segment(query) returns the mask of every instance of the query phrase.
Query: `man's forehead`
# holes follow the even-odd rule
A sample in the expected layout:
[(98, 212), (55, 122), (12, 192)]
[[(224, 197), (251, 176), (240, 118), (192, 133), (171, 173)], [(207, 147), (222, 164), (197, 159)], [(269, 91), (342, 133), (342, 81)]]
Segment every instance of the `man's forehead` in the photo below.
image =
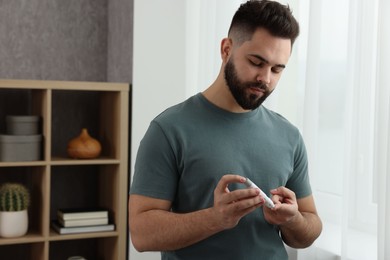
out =
[(265, 30), (263, 31), (257, 31), (250, 40), (246, 41), (239, 47), (244, 55), (251, 55), (260, 57), (272, 63), (282, 64), (286, 64), (291, 54), (291, 41), (292, 40), (273, 36)]

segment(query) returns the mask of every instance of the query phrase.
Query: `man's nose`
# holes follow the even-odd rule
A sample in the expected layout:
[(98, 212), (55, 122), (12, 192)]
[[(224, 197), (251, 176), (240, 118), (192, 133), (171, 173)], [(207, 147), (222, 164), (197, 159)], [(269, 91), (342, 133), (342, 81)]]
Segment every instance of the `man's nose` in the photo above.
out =
[(259, 68), (258, 76), (257, 74), (256, 80), (259, 82), (263, 82), (263, 83), (268, 85), (270, 83), (271, 79), (271, 68), (265, 67), (260, 69)]

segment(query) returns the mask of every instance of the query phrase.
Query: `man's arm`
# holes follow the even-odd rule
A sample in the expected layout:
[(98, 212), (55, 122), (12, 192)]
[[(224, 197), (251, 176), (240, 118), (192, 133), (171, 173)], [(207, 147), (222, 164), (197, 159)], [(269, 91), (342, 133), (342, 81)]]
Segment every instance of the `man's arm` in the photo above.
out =
[(296, 248), (304, 248), (310, 246), (319, 236), (322, 230), (322, 223), (317, 213), (313, 197), (312, 195), (296, 200), (294, 192), (284, 187), (281, 187), (270, 192), (274, 195), (273, 197), (274, 203), (276, 200), (276, 207), (272, 210), (264, 208), (265, 216), (268, 222), (277, 225), (279, 225), (284, 242), (291, 247)]
[(170, 211), (171, 202), (138, 195), (130, 195), (129, 203), (130, 213), (130, 233), (134, 247), (139, 251), (160, 251), (173, 250), (187, 246), (197, 242), (219, 231), (212, 223), (205, 220), (211, 218), (209, 209), (186, 214), (177, 214)]
[(214, 203), (213, 207), (189, 213), (178, 214), (171, 211), (171, 202), (166, 200), (157, 199), (138, 195), (130, 195), (129, 202), (129, 217), (130, 233), (134, 247), (139, 251), (163, 251), (179, 249), (193, 244), (207, 238), (212, 235), (226, 229), (236, 226), (240, 219), (244, 216), (262, 205), (264, 201), (259, 195), (259, 191), (255, 189), (243, 189), (230, 192), (228, 189), (228, 184), (236, 182), (245, 182), (245, 178), (237, 175), (226, 175), (222, 177), (214, 191)]

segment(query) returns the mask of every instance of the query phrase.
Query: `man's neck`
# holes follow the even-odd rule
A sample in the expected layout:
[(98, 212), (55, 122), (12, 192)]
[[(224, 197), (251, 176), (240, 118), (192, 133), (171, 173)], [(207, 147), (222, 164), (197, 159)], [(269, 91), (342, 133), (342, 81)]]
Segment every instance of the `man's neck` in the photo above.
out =
[(217, 79), (216, 81), (203, 92), (202, 93), (207, 100), (216, 106), (233, 113), (242, 113), (249, 112), (249, 110), (246, 110), (241, 107), (236, 101), (224, 81), (222, 83), (221, 81)]

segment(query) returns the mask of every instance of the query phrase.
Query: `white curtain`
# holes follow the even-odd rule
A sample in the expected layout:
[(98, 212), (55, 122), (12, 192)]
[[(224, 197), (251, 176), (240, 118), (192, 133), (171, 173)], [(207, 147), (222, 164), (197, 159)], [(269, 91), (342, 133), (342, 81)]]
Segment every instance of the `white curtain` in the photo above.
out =
[[(318, 0), (309, 2), (308, 35), (305, 70), (305, 87), (302, 131), (308, 146), (309, 156), (315, 161), (311, 168), (312, 181), (319, 211), (324, 221), (324, 230), (322, 235), (312, 248), (297, 252), (297, 259), (390, 259), (389, 248), (389, 215), (389, 181), (388, 177), (389, 165), (388, 141), (389, 129), (389, 95), (390, 79), (387, 72), (389, 55), (388, 47), (390, 42), (388, 38), (390, 33), (388, 17), (389, 5), (387, 1), (346, 0), (342, 1), (337, 0), (325, 1)], [(307, 4), (303, 0), (299, 4)]]
[(376, 126), (377, 131), (375, 140), (378, 147), (376, 155), (377, 161), (375, 170), (378, 172), (378, 228), (378, 259), (390, 259), (390, 173), (390, 99), (390, 74), (388, 70), (390, 67), (390, 52), (389, 48), (390, 44), (390, 2), (386, 0), (380, 0), (379, 3), (378, 25), (379, 30), (378, 45), (379, 49), (378, 54), (378, 82), (377, 107)]
[[(266, 106), (282, 114), (300, 128), (307, 146), (310, 162), (310, 175), (317, 206), (324, 225), (323, 233), (313, 246), (304, 250), (290, 250), (290, 259), (349, 259), (353, 260), (390, 259), (390, 137), (390, 65), (390, 0), (285, 0), (280, 2), (289, 4), (301, 24), (301, 34), (294, 47), (293, 54), (278, 86)], [(231, 16), (242, 1), (206, 0), (193, 1), (187, 0), (186, 70), (187, 92), (188, 96), (205, 89), (217, 75), (220, 66), (219, 47), (220, 40), (226, 35)]]

